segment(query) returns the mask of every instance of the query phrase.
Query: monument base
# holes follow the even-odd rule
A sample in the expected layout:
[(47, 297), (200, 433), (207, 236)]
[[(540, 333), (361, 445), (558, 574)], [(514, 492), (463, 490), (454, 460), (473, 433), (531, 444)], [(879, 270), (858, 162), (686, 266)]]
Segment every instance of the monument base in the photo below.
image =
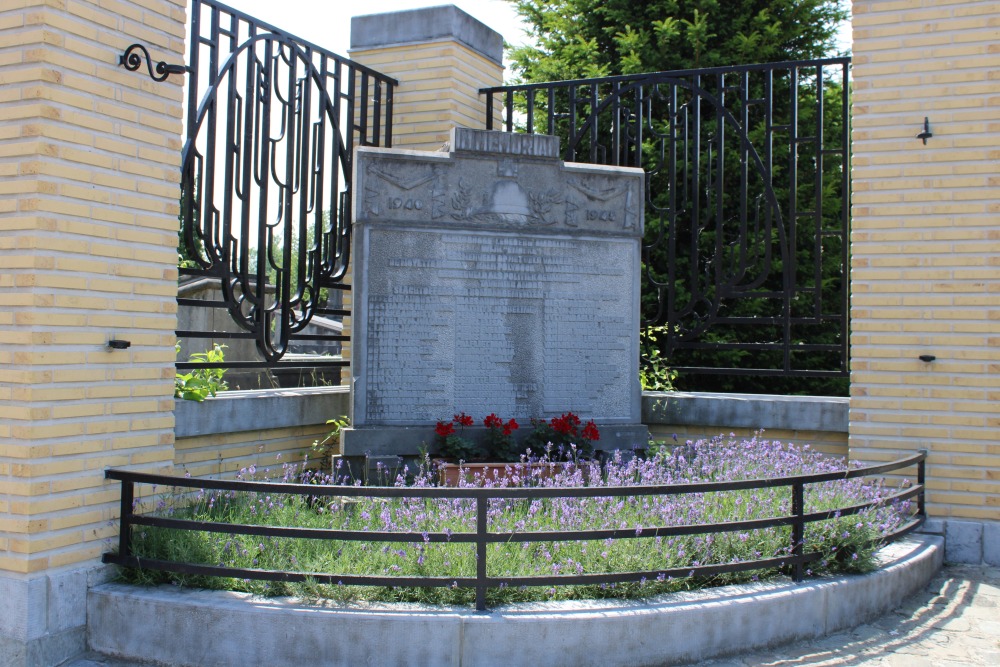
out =
[[(341, 455), (345, 457), (416, 456), (425, 449), (433, 456), (436, 452), (436, 439), (434, 426), (371, 426), (346, 428), (341, 431)], [(630, 451), (647, 446), (649, 439), (649, 428), (641, 424), (613, 424), (597, 423), (601, 439), (593, 443), (594, 449), (610, 453), (615, 450)], [(466, 430), (472, 438), (485, 430), (481, 427), (471, 427)], [(526, 426), (521, 430), (521, 438), (528, 435), (530, 428)]]

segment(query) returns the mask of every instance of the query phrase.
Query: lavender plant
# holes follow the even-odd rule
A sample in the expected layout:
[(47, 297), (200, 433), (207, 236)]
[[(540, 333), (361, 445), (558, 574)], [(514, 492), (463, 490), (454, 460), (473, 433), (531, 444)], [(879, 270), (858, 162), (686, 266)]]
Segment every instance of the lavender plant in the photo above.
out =
[[(201, 520), (253, 524), (417, 533), (426, 537), (409, 543), (378, 543), (267, 538), (143, 528), (135, 534), (134, 551), (145, 557), (237, 567), (348, 574), (473, 577), (477, 568), (473, 544), (430, 543), (429, 532), (470, 532), (475, 530), (475, 501), (470, 499), (378, 498), (337, 499), (286, 495), (276, 484), (274, 493), (204, 492), (194, 498), (178, 495), (178, 501), (153, 510)], [(539, 476), (537, 466), (512, 464), (509, 478), (475, 479), (462, 484), (510, 486), (600, 487), (729, 481), (846, 470), (845, 462), (804, 448), (756, 437), (748, 440), (719, 437), (660, 450), (649, 458), (613, 459), (604, 468), (551, 462), (552, 476)], [(789, 528), (774, 528), (686, 536), (490, 544), (487, 564), (490, 576), (527, 576), (659, 570), (747, 561), (791, 554), (792, 547)], [(640, 536), (648, 527), (719, 523), (787, 515), (792, 508), (787, 486), (737, 491), (659, 496), (490, 500), (488, 522), (491, 532), (523, 532), (626, 528)], [(880, 541), (904, 522), (911, 509), (905, 502), (808, 524), (804, 548), (824, 554), (810, 572), (855, 572), (873, 569)], [(309, 598), (402, 600), (465, 605), (473, 600), (473, 591), (459, 588), (376, 588), (198, 578), (171, 573), (128, 571), (125, 578), (146, 583), (160, 581), (265, 594), (293, 594)], [(491, 605), (525, 600), (647, 596), (686, 588), (778, 576), (779, 572), (735, 573), (706, 580), (660, 578), (635, 584), (491, 590), (488, 597)], [(806, 485), (806, 513), (879, 500), (888, 494), (881, 481), (858, 478)], [(337, 470), (330, 474), (285, 464), (277, 481), (322, 484), (355, 484)], [(438, 477), (429, 460), (398, 475), (395, 485), (434, 486)], [(243, 479), (261, 479), (253, 468), (240, 472)]]

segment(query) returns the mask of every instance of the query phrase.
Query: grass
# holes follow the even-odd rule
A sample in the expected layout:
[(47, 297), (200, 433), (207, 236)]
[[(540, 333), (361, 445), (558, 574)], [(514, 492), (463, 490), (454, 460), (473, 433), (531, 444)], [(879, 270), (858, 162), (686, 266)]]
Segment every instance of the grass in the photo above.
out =
[[(642, 537), (643, 527), (718, 523), (791, 514), (791, 494), (788, 486), (763, 489), (662, 496), (490, 500), (488, 522), (490, 532), (525, 532), (614, 528), (634, 531), (639, 539), (622, 539), (500, 543), (488, 545), (488, 576), (521, 576), (650, 571), (739, 562), (788, 555), (792, 549), (790, 528), (778, 527), (746, 531), (673, 537)], [(419, 541), (387, 543), (252, 537), (139, 526), (134, 528), (133, 551), (141, 557), (211, 565), (320, 573), (412, 576), (475, 577), (475, 545)], [(476, 501), (469, 499), (378, 498), (336, 499), (286, 495), (277, 484), (274, 493), (165, 491), (153, 489), (153, 513), (181, 518), (242, 524), (404, 532), (474, 532)], [(845, 463), (803, 447), (755, 438), (744, 440), (719, 437), (664, 449), (646, 459), (614, 459), (605, 466), (570, 467), (548, 479), (504, 479), (497, 485), (614, 486), (726, 481), (846, 470)], [(147, 584), (163, 583), (251, 592), (262, 595), (293, 595), (309, 599), (408, 601), (442, 604), (472, 604), (475, 591), (458, 587), (424, 588), (297, 584), (187, 575), (129, 568), (121, 574), (126, 581)], [(897, 506), (880, 507), (807, 525), (804, 550), (822, 552), (809, 574), (869, 571), (875, 567), (874, 555), (883, 538), (902, 523), (912, 509), (907, 501)], [(782, 572), (773, 570), (737, 573), (709, 578), (661, 578), (618, 585), (499, 588), (489, 590), (488, 605), (533, 600), (650, 596), (673, 591), (780, 576)], [(839, 508), (883, 498), (887, 493), (880, 480), (855, 479), (806, 485), (805, 512)], [(352, 485), (351, 480), (285, 464), (278, 475), (251, 469), (240, 472), (243, 479)], [(433, 486), (438, 475), (429, 463), (392, 480), (396, 486)]]

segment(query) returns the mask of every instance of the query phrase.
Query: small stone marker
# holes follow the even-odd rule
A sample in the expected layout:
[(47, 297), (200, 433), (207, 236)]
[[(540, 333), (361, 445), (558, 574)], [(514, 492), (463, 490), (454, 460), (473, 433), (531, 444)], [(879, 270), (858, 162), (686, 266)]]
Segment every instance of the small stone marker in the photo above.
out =
[(414, 455), (421, 444), (433, 445), (435, 423), (463, 411), (479, 420), (491, 413), (527, 424), (530, 417), (547, 419), (569, 411), (596, 421), (602, 432), (598, 450), (644, 446), (649, 434), (641, 422), (641, 393), (638, 375), (640, 248), (643, 224), (643, 172), (639, 169), (561, 163), (557, 137), (453, 129), (450, 153), (360, 147), (355, 156), (353, 289), (352, 426), (342, 434), (343, 455)]

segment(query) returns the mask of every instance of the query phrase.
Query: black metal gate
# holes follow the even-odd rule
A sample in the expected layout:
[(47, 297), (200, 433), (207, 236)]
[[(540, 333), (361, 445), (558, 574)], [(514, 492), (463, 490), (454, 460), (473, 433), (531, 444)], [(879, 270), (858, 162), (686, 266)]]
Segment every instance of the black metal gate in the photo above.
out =
[[(667, 325), (660, 333), (672, 368), (686, 373), (845, 377), (848, 370), (848, 239), (849, 205), (848, 57), (831, 59), (657, 73), (482, 89), (487, 105), (487, 128), (550, 133), (561, 137), (567, 161), (643, 167), (647, 174), (644, 314), (649, 325)], [(494, 100), (499, 97), (505, 109), (504, 119), (493, 118)]]
[(392, 93), (397, 81), (212, 0), (192, 0), (192, 13), (181, 206), (181, 283), (199, 278), (217, 292), (213, 299), (179, 297), (181, 307), (224, 309), (238, 326), (227, 332), (194, 328), (177, 332), (180, 339), (248, 339), (254, 341), (260, 358), (216, 363), (177, 362), (178, 369), (344, 366), (348, 361), (319, 355), (298, 362), (280, 361), (295, 340), (315, 344), (349, 339), (341, 332), (306, 332), (306, 327), (316, 315), (340, 320), (350, 313), (340, 304), (349, 262), (352, 155), (355, 144), (391, 146)]

